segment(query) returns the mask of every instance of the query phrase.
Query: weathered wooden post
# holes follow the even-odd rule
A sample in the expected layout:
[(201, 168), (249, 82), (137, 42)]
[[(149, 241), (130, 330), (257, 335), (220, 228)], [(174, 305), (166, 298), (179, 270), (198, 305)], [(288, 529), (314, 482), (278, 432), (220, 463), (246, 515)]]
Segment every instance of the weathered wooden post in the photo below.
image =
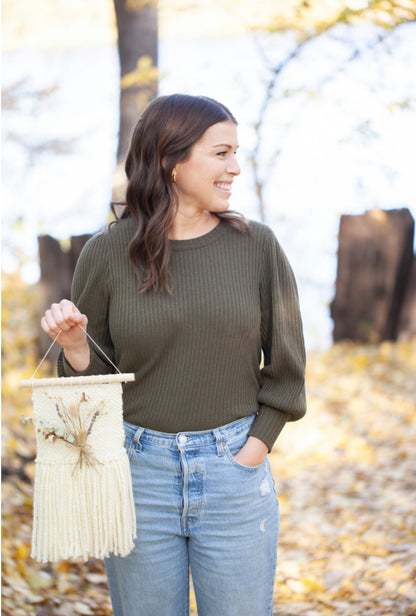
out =
[(334, 322), (333, 337), (334, 341), (347, 339), (371, 342), (396, 339), (399, 332), (399, 320), (406, 292), (408, 288), (413, 258), (414, 221), (408, 209), (386, 211), (380, 210), (367, 211), (362, 215), (342, 215), (340, 224), (337, 278), (335, 297), (331, 305), (331, 315)]
[(398, 330), (398, 339), (404, 340), (416, 337), (416, 255), (413, 259), (411, 271), (403, 302), (402, 308), (400, 312)]

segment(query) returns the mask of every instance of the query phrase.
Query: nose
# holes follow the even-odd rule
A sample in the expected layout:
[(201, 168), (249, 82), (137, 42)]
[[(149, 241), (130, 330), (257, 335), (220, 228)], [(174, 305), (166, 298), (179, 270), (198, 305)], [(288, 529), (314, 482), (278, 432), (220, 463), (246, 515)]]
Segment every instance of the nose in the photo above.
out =
[(232, 174), (233, 175), (239, 175), (241, 171), (239, 164), (235, 156), (233, 156), (229, 161), (228, 167), (227, 168), (227, 172)]

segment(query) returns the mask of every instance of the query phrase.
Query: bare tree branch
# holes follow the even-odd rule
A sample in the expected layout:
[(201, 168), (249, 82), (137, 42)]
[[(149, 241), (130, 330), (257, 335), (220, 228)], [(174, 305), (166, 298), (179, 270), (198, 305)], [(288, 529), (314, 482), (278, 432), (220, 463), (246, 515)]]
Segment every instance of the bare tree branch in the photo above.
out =
[[(283, 72), (301, 53), (308, 44), (314, 42), (319, 38), (330, 33), (339, 22), (339, 19), (321, 30), (320, 32), (308, 35), (275, 66), (269, 66), (271, 76), (265, 90), (264, 98), (260, 107), (257, 121), (254, 125), (254, 129), (256, 134), (255, 144), (248, 159), (252, 169), (255, 191), (258, 201), (258, 210), (261, 221), (265, 221), (266, 217), (266, 208), (264, 198), (264, 181), (261, 177), (259, 171), (259, 154), (262, 143), (262, 131), (265, 121), (265, 117), (272, 99), (276, 87), (279, 79)], [(322, 80), (317, 87), (317, 91), (321, 91), (325, 84), (332, 80), (354, 62), (362, 59), (365, 54), (372, 51), (381, 44), (385, 42), (395, 31), (396, 27), (385, 30), (378, 37), (363, 48), (354, 50), (344, 62)], [(260, 44), (258, 47), (265, 61), (270, 64)], [(337, 40), (342, 40), (338, 35), (332, 37)], [(281, 149), (276, 152), (276, 157), (280, 154)], [(287, 92), (282, 96), (288, 96)], [(344, 20), (345, 14), (342, 19)]]

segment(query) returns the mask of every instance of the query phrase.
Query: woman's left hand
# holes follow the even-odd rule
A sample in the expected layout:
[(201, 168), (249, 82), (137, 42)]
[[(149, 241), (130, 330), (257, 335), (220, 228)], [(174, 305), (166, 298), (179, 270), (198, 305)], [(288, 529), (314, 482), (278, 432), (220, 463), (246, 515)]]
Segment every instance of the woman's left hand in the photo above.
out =
[(260, 465), (265, 461), (268, 453), (268, 446), (261, 440), (253, 436), (249, 436), (246, 443), (234, 457), (236, 461), (245, 466), (252, 467)]

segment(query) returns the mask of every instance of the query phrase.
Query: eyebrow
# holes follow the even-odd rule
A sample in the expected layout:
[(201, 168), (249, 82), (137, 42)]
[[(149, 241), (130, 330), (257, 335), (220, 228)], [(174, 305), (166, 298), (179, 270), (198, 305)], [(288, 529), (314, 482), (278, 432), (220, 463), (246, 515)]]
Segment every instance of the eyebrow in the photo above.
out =
[[(231, 149), (233, 149), (233, 146), (229, 144), (218, 144), (211, 147), (215, 148), (220, 147), (225, 147)], [(239, 146), (238, 145), (236, 149), (238, 149)]]

